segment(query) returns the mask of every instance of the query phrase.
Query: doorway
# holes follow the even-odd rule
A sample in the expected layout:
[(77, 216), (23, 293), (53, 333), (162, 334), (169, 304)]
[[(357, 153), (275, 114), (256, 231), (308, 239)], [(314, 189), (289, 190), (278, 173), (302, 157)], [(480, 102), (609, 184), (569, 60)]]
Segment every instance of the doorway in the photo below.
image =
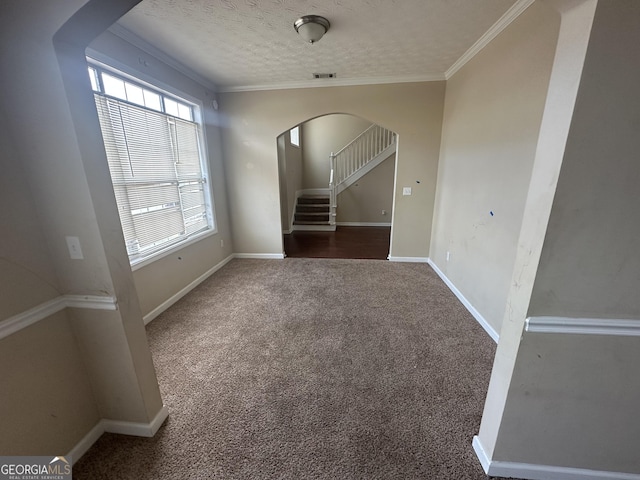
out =
[(357, 116), (346, 114), (330, 114), (309, 120), (283, 133), (277, 138), (281, 216), (284, 252), (286, 256), (322, 258), (356, 258), (387, 259), (389, 254), (395, 172), (397, 137), (395, 133)]

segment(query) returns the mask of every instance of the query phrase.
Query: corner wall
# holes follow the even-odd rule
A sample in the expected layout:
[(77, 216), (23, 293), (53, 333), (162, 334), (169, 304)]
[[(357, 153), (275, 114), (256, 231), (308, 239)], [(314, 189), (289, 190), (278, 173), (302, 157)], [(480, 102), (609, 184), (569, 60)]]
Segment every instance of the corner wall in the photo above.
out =
[[(640, 103), (636, 88), (640, 82), (640, 63), (635, 46), (640, 43), (640, 3), (633, 1), (599, 1), (596, 9), (557, 186), (527, 314), (532, 325), (538, 317), (553, 317), (547, 322), (554, 328), (547, 333), (523, 332), (493, 455), (495, 462), (545, 466), (547, 472), (559, 475), (571, 468), (582, 470), (573, 478), (640, 478), (640, 458), (638, 454), (640, 379), (638, 368), (640, 361), (640, 257), (638, 253), (640, 197), (638, 193), (640, 174), (638, 126), (640, 122)], [(583, 328), (578, 333), (569, 328), (569, 322), (581, 318), (588, 319), (601, 330), (590, 333)], [(620, 328), (611, 328), (609, 319), (619, 319)]]
[[(30, 282), (22, 282), (10, 292), (18, 297), (2, 315), (2, 351), (13, 354), (0, 369), (3, 383), (17, 389), (3, 393), (9, 421), (4, 422), (3, 437), (16, 440), (10, 450), (16, 454), (65, 454), (99, 424), (98, 420), (106, 418), (127, 424), (145, 425), (162, 416), (163, 407), (124, 244), (104, 152), (100, 142), (100, 133), (84, 58), (84, 48), (91, 39), (135, 4), (136, 0), (112, 2), (8, 0), (0, 6), (0, 82), (8, 94), (0, 96), (0, 107), (15, 154), (8, 148), (0, 152), (1, 163), (20, 164), (26, 186), (14, 201), (24, 203), (9, 214), (9, 226), (19, 235), (34, 235), (15, 251), (2, 251), (19, 276), (35, 266)], [(78, 236), (84, 257), (81, 261), (70, 258), (65, 237)], [(66, 297), (84, 300), (83, 308), (69, 308)], [(20, 345), (30, 348), (44, 346), (30, 357), (19, 351)], [(36, 218), (20, 218), (20, 209), (32, 210)], [(16, 402), (16, 393), (30, 392), (29, 397)], [(18, 324), (23, 327), (18, 333), (6, 327)], [(85, 300), (89, 297), (97, 298), (96, 304)], [(49, 391), (52, 379), (58, 381)], [(32, 252), (33, 260), (24, 261)]]
[(478, 54), (447, 81), (437, 192), (430, 258), (496, 332), (500, 331), (515, 259), (517, 245), (558, 34), (560, 18), (557, 12), (537, 1)]

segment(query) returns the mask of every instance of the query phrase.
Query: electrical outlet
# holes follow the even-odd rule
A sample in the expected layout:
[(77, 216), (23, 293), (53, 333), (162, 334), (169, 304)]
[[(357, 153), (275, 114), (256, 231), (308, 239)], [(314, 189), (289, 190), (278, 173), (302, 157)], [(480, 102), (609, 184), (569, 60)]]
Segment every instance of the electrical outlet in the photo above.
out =
[(224, 240), (222, 239), (220, 239), (220, 245), (222, 249), (224, 246)]
[(410, 187), (403, 187), (403, 196), (408, 196), (412, 195), (412, 188)]
[(84, 259), (80, 243), (78, 237), (72, 236), (66, 236), (66, 241), (71, 259), (81, 260)]

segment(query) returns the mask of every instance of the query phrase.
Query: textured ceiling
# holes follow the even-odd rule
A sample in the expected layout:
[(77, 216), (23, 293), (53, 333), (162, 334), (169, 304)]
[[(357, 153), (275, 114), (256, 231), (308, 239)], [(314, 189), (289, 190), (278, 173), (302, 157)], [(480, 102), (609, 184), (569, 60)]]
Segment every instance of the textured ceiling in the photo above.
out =
[[(144, 0), (119, 20), (118, 24), (221, 88), (272, 86), (309, 82), (315, 72), (335, 72), (340, 80), (369, 82), (378, 79), (388, 81), (424, 80), (444, 77), (444, 73), (514, 4), (514, 0), (192, 0)], [(331, 28), (324, 38), (314, 45), (305, 43), (292, 26), (297, 17), (309, 14), (322, 15), (331, 21)]]

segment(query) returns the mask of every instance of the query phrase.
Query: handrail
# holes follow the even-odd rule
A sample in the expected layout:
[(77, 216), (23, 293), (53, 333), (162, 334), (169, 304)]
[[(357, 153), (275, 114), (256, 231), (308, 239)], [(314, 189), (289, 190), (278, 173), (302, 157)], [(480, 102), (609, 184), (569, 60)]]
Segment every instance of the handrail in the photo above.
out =
[(365, 135), (372, 129), (379, 126), (375, 124), (373, 124), (370, 126), (357, 136), (340, 150), (336, 153), (335, 152), (335, 156), (338, 156), (352, 144), (358, 140), (363, 136)]
[(356, 137), (344, 147), (335, 154), (332, 152), (330, 156), (330, 177), (329, 182), (331, 214), (330, 217), (330, 224), (335, 225), (336, 212), (337, 206), (337, 187), (349, 177), (354, 174), (395, 143), (395, 133), (378, 125), (373, 124)]
[(334, 182), (336, 186), (342, 183), (350, 176), (363, 167), (378, 155), (395, 142), (395, 133), (375, 124), (368, 128), (337, 153), (333, 155), (335, 162), (332, 162), (335, 169)]

